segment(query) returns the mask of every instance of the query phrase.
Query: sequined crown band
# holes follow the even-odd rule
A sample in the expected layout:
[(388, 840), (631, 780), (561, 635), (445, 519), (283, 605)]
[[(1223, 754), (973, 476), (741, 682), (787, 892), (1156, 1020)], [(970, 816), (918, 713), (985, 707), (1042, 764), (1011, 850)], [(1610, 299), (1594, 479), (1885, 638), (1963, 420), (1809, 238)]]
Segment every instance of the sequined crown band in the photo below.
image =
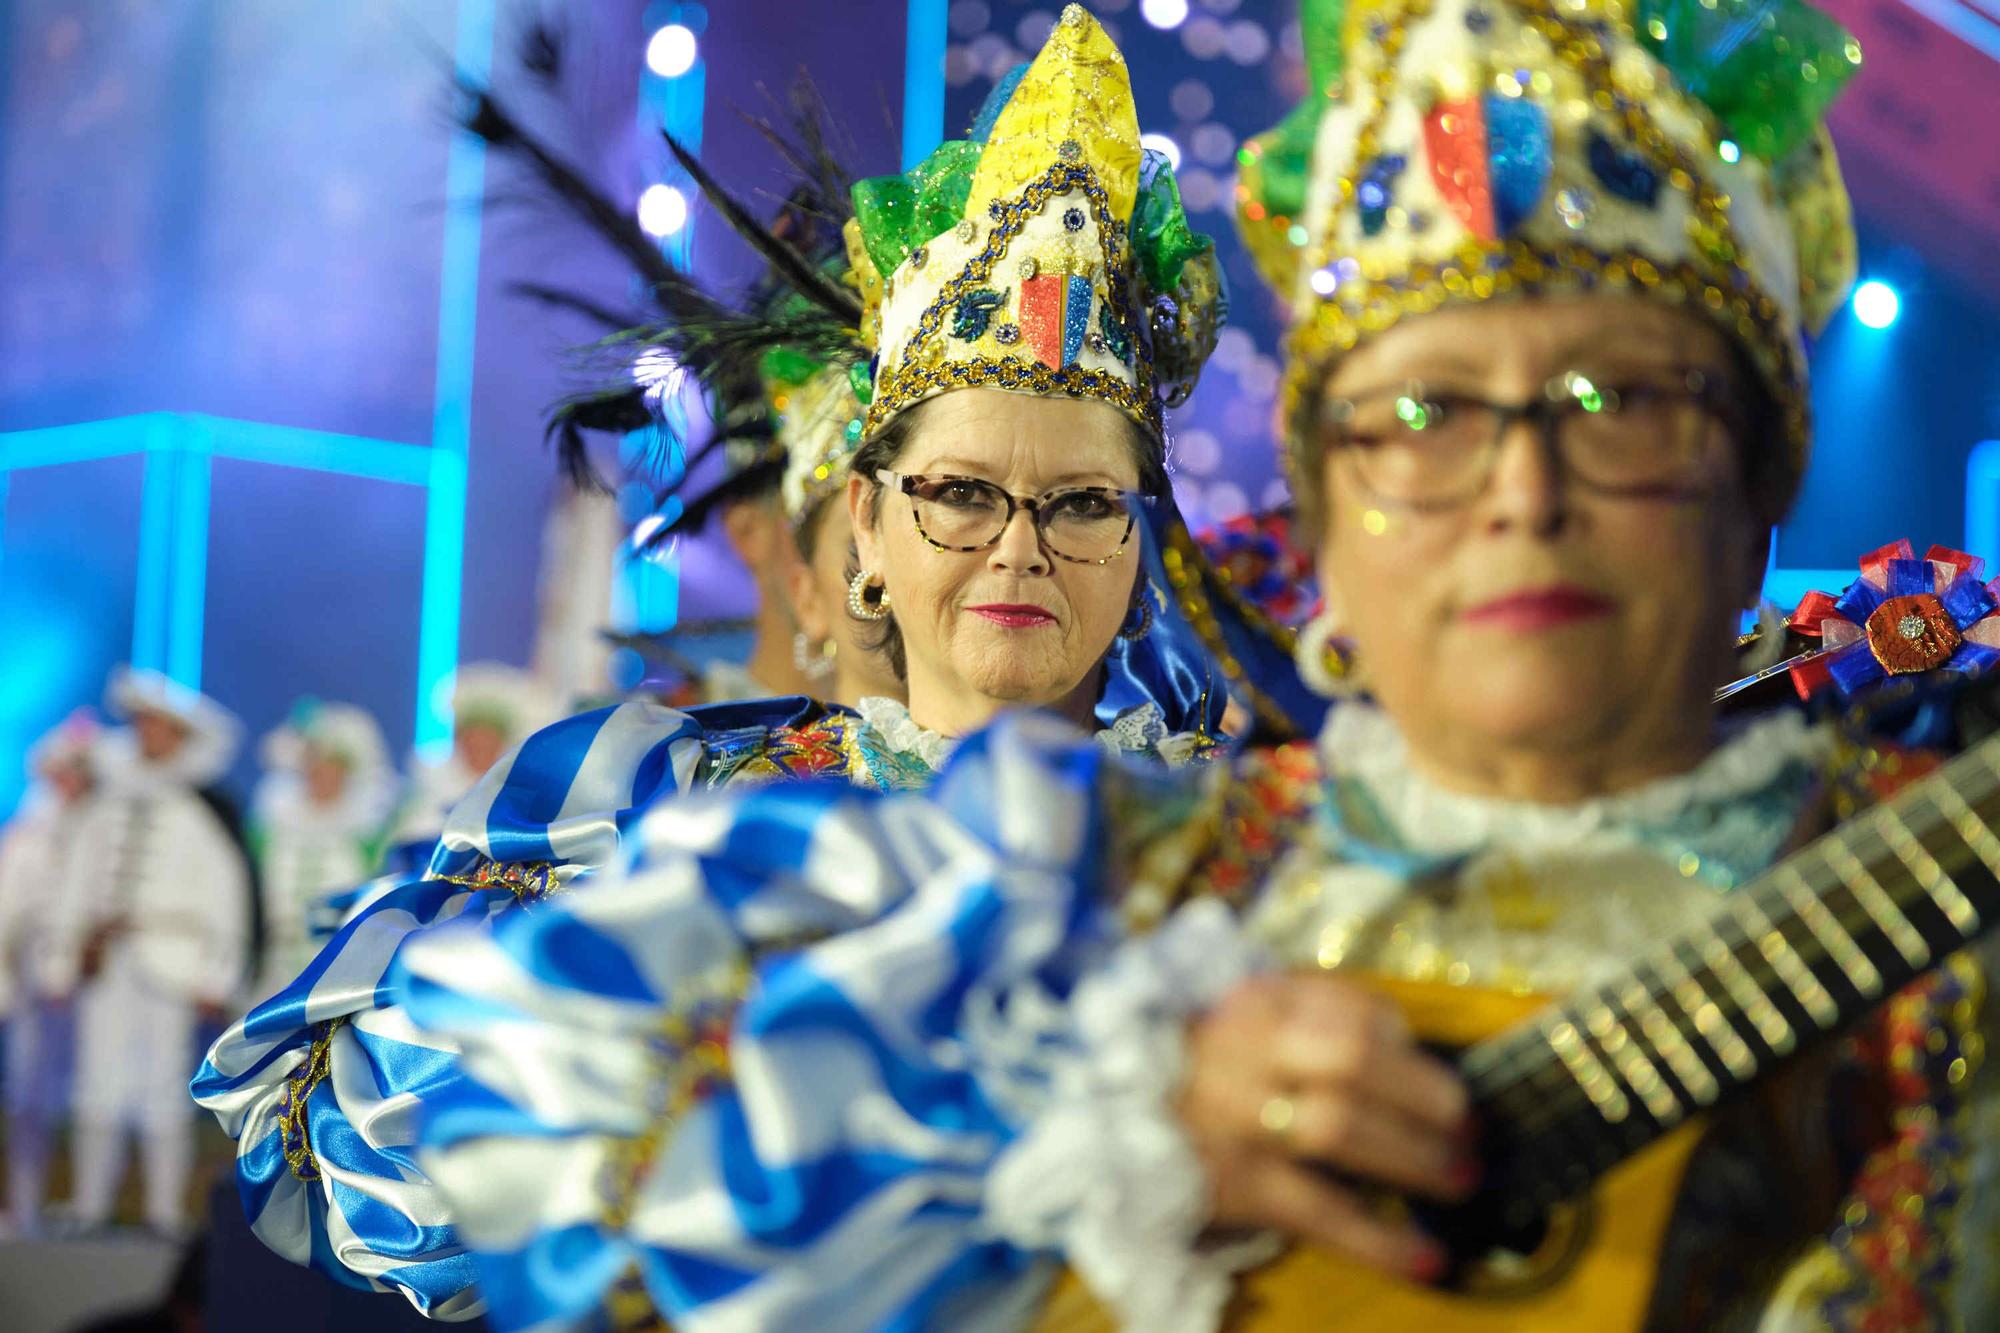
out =
[(1171, 169), (1162, 156), (1143, 148), (1124, 59), (1101, 26), (1078, 5), (1070, 5), (1037, 58), (998, 85), (966, 139), (947, 142), (906, 175), (865, 180), (856, 187), (847, 247), (866, 306), (863, 335), (878, 351), (866, 432), (872, 434), (901, 410), (954, 387), (988, 386), (1032, 394), (1102, 399), (1158, 434), (1163, 395), (1172, 404), (1190, 393), (1227, 309), (1211, 240), (1190, 231)]
[(1284, 400), (1294, 449), (1304, 440), (1303, 401), (1331, 358), (1411, 314), (1516, 295), (1627, 291), (1703, 311), (1750, 354), (1783, 408), (1792, 475), (1803, 470), (1809, 433), (1804, 343), (1838, 304), (1854, 274), (1855, 252), (1848, 203), (1820, 117), (1860, 61), (1859, 46), (1833, 21), (1795, 0), (1306, 0), (1301, 26), (1314, 95), (1278, 128), (1245, 145), (1239, 182), (1239, 225), (1265, 276), (1295, 298)]

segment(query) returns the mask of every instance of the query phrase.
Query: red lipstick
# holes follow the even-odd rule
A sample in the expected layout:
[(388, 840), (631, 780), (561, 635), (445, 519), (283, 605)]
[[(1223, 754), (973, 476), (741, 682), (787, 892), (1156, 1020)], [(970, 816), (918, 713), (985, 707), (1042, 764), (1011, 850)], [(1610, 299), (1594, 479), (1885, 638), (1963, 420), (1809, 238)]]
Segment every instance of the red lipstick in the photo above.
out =
[(1519, 590), (1466, 608), (1460, 615), (1463, 622), (1476, 626), (1520, 633), (1532, 633), (1611, 615), (1616, 605), (1601, 594), (1577, 585), (1553, 584), (1542, 587)]
[(1022, 604), (987, 604), (967, 607), (969, 612), (1007, 628), (1028, 628), (1055, 624), (1055, 617), (1043, 608)]

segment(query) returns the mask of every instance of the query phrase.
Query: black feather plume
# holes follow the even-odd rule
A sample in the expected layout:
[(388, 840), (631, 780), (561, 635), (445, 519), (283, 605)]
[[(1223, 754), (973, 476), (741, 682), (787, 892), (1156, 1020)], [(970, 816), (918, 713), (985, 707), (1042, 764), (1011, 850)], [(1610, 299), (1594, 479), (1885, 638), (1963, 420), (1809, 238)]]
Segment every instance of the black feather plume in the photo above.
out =
[(531, 23), (523, 33), (519, 49), (519, 62), (524, 71), (546, 86), (552, 86), (560, 82), (566, 38), (552, 19), (544, 16)]
[(856, 294), (822, 272), (816, 264), (758, 220), (746, 207), (725, 191), (701, 163), (671, 135), (662, 133), (676, 160), (726, 222), (768, 261), (779, 281), (857, 329), (863, 312)]

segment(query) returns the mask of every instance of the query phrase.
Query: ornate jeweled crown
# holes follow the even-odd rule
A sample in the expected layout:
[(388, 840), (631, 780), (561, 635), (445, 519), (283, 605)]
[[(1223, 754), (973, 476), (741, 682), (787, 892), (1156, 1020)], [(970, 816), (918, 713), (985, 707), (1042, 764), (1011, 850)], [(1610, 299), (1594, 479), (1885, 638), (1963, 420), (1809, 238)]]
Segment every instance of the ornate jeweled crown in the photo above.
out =
[(1860, 61), (1859, 47), (1835, 22), (1793, 0), (1305, 0), (1303, 28), (1313, 95), (1283, 125), (1245, 146), (1238, 219), (1265, 275), (1294, 298), (1285, 398), (1289, 434), (1301, 441), (1300, 400), (1331, 358), (1411, 314), (1516, 295), (1626, 290), (1703, 312), (1747, 350), (1786, 412), (1788, 462), (1802, 471), (1809, 432), (1803, 341), (1833, 310), (1854, 275), (1855, 252), (1847, 200), (1820, 116)]
[(1028, 393), (1102, 399), (1158, 434), (1162, 397), (1175, 404), (1190, 393), (1227, 309), (1211, 240), (1190, 231), (1172, 171), (1162, 155), (1143, 149), (1125, 61), (1101, 25), (1074, 3), (1066, 8), (1036, 60), (998, 85), (967, 139), (945, 143), (908, 174), (864, 180), (854, 189), (855, 218), (848, 226), (848, 252), (865, 304), (862, 334), (878, 355), (865, 431), (871, 435), (899, 411), (953, 387), (988, 386)]

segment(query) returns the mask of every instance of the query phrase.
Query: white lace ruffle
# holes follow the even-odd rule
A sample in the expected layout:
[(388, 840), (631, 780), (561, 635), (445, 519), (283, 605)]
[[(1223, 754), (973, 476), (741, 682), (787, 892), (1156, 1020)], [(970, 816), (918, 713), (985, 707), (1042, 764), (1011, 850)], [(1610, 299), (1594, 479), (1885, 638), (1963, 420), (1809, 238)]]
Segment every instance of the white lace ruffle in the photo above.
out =
[(905, 703), (884, 697), (868, 697), (858, 700), (856, 707), (866, 725), (874, 731), (888, 749), (897, 754), (915, 757), (934, 771), (941, 769), (953, 747), (953, 740), (915, 723)]
[(1448, 790), (1413, 768), (1404, 737), (1379, 708), (1350, 702), (1332, 710), (1318, 742), (1328, 772), (1359, 780), (1408, 846), (1430, 853), (1449, 854), (1494, 844), (1523, 848), (1570, 844), (1595, 833), (1661, 827), (1701, 807), (1716, 809), (1769, 788), (1787, 766), (1819, 759), (1829, 739), (1797, 712), (1785, 711), (1752, 721), (1733, 732), (1694, 769), (1613, 795), (1577, 804), (1555, 805), (1480, 797)]
[[(1169, 732), (1159, 705), (1150, 701), (1121, 713), (1111, 726), (1095, 732), (1096, 740), (1114, 753), (1157, 753), (1168, 765), (1184, 764), (1199, 746), (1199, 737), (1192, 733)], [(884, 697), (866, 697), (855, 704), (863, 720), (890, 751), (918, 759), (933, 771), (941, 770), (956, 742), (915, 722), (905, 703)]]
[(1210, 1216), (1207, 1184), (1191, 1146), (1170, 1108), (1182, 1078), (1184, 1024), (1268, 961), (1222, 904), (1207, 899), (1184, 906), (1157, 931), (1121, 946), (1106, 966), (1079, 984), (1068, 1010), (1069, 1049), (1052, 1064), (1046, 1100), (1022, 1133), (998, 1158), (988, 1178), (983, 1222), (1001, 1238), (1024, 1249), (1060, 1251), (1085, 1283), (1116, 1312), (1123, 1327), (1156, 1333), (1206, 1333), (1218, 1327), (1237, 1272), (1270, 1256), (1267, 1238), (1224, 1248), (1201, 1248), (1197, 1242)]

